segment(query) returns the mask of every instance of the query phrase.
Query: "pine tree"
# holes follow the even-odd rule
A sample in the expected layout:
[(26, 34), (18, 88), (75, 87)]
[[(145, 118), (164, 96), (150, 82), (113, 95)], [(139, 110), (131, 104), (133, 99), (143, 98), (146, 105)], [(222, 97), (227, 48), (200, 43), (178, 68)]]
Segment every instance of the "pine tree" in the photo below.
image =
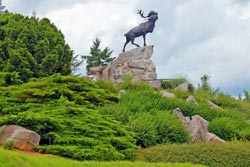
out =
[(83, 58), (87, 60), (87, 64), (86, 69), (88, 74), (91, 67), (102, 66), (106, 65), (108, 63), (113, 61), (115, 59), (111, 57), (111, 55), (113, 51), (109, 48), (107, 47), (103, 50), (100, 49), (101, 40), (97, 38), (93, 41), (93, 44), (90, 49), (90, 55), (88, 56), (82, 56)]

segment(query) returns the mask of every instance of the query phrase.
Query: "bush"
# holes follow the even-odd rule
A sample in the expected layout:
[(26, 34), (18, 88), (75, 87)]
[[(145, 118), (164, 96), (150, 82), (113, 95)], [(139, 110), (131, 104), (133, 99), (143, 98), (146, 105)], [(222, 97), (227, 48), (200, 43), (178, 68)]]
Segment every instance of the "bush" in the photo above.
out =
[(246, 123), (245, 125), (244, 121), (235, 119), (234, 118), (224, 117), (219, 117), (221, 118), (216, 118), (211, 121), (209, 125), (209, 131), (213, 132), (214, 133), (220, 137), (226, 140), (240, 139), (247, 138), (243, 136), (240, 136), (244, 134), (240, 134), (240, 131), (247, 128)]
[(11, 140), (12, 141), (7, 141), (7, 142), (3, 144), (3, 148), (7, 150), (13, 150), (15, 146), (15, 142)]
[(0, 87), (0, 111), (3, 115), (0, 119), (0, 125), (11, 124), (19, 125), (36, 132), (41, 136), (41, 147), (37, 149), (45, 153), (50, 153), (81, 160), (133, 160), (135, 157), (133, 153), (136, 148), (135, 141), (133, 138), (133, 133), (126, 131), (124, 127), (117, 121), (113, 118), (109, 117), (105, 117), (96, 110), (97, 105), (112, 104), (117, 100), (117, 94), (110, 89), (103, 89), (91, 82), (82, 78), (71, 76), (62, 76), (57, 74), (46, 78), (38, 79), (32, 79), (28, 82), (17, 86)]
[(179, 163), (186, 162), (194, 164), (201, 164), (213, 167), (248, 167), (250, 163), (250, 158), (249, 160), (250, 152), (250, 143), (241, 143), (230, 143), (224, 144), (214, 143), (186, 144), (180, 145), (172, 144), (174, 145), (167, 144), (169, 145), (159, 145), (148, 149), (142, 150), (142, 154), (143, 154), (146, 161), (153, 162), (172, 162)]

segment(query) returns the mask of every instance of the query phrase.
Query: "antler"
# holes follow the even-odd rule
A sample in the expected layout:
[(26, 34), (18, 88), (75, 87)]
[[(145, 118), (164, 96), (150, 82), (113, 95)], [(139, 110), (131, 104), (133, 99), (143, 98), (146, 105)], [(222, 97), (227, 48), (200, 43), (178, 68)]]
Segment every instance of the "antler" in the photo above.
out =
[(142, 14), (144, 14), (142, 10), (140, 9), (141, 10), (137, 10), (137, 14), (138, 14), (143, 18), (148, 18)]

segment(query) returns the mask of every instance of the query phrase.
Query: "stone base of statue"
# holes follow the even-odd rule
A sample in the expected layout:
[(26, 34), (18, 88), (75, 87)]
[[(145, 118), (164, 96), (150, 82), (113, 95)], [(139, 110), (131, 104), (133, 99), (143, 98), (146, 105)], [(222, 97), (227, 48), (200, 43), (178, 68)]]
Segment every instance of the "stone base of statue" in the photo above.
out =
[(155, 88), (160, 88), (161, 84), (160, 83), (157, 79), (156, 69), (154, 64), (150, 58), (152, 57), (153, 53), (153, 47), (151, 44), (150, 46), (140, 47), (130, 50), (129, 51), (120, 53), (120, 55), (115, 59), (113, 63), (105, 67), (92, 67), (90, 70), (90, 76), (93, 80), (102, 79), (110, 80), (116, 83), (121, 83), (124, 76), (128, 76), (129, 75), (133, 77), (132, 81), (135, 82), (140, 82), (141, 80), (145, 81), (149, 83)]

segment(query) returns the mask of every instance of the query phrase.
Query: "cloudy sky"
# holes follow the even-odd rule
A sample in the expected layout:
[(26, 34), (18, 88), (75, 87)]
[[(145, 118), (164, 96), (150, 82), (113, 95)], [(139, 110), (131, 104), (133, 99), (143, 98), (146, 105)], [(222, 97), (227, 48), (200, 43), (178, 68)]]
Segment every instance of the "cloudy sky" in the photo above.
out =
[[(156, 23), (156, 27), (153, 34), (147, 35), (147, 44), (155, 44), (153, 59), (157, 69), (158, 78), (186, 77), (192, 83), (196, 86), (200, 81), (200, 77), (205, 74), (211, 76), (210, 82), (214, 88), (220, 88), (223, 92), (238, 96), (245, 89), (250, 91), (250, 0), (145, 0), (2, 0), (8, 11), (30, 15), (35, 11), (38, 18), (47, 17), (64, 33), (67, 42), (74, 51), (75, 54), (88, 55), (93, 40), (98, 36), (102, 41), (102, 47), (108, 46), (114, 51), (112, 56), (116, 57), (121, 51), (125, 40), (123, 34), (138, 24), (143, 21), (136, 13), (136, 9), (143, 9), (146, 13), (153, 9), (159, 13), (159, 19)], [(139, 38), (135, 42), (142, 44), (143, 39)], [(81, 72), (84, 76), (86, 72), (82, 66)], [(134, 48), (130, 45), (127, 49)]]

